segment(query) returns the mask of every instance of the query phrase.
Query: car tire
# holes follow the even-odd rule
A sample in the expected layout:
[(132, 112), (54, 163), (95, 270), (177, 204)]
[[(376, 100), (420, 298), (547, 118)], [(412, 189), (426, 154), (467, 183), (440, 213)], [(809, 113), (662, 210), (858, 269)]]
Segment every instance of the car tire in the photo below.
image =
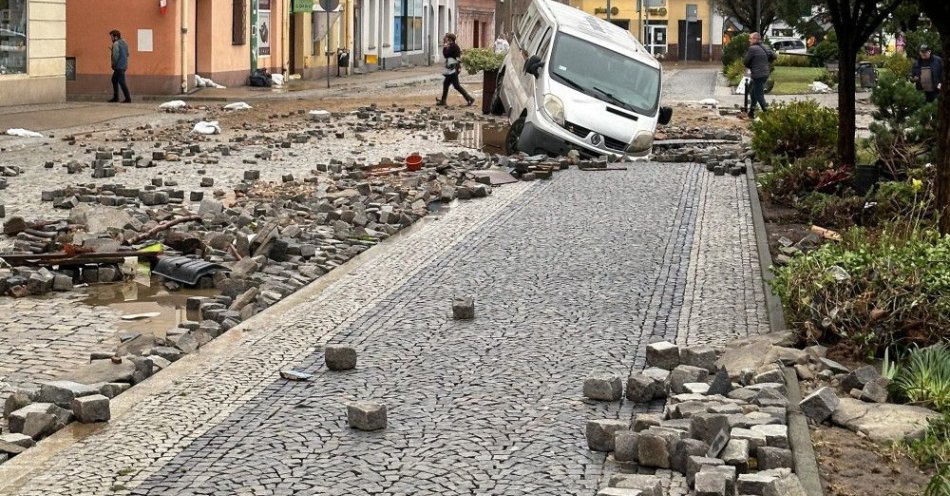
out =
[(521, 117), (510, 125), (509, 129), (506, 135), (505, 144), (505, 152), (509, 155), (513, 154), (519, 151), (517, 147), (519, 139), (524, 128), (525, 122), (525, 117)]

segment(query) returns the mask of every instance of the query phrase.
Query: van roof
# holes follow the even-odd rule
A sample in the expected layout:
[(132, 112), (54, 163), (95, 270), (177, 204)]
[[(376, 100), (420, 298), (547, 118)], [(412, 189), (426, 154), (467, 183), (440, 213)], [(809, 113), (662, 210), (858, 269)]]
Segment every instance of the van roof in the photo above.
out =
[(594, 39), (598, 44), (615, 51), (629, 55), (641, 62), (659, 69), (660, 64), (630, 32), (605, 20), (600, 19), (574, 7), (549, 0), (536, 0), (542, 11), (547, 10), (549, 15), (556, 23), (559, 30), (586, 39)]

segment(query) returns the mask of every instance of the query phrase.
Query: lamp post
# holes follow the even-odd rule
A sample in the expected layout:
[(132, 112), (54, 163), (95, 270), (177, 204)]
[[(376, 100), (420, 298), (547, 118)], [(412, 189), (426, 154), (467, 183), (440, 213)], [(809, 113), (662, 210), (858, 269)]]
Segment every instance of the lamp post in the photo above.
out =
[(607, 0), (606, 15), (606, 20), (610, 21), (611, 19), (611, 0)]

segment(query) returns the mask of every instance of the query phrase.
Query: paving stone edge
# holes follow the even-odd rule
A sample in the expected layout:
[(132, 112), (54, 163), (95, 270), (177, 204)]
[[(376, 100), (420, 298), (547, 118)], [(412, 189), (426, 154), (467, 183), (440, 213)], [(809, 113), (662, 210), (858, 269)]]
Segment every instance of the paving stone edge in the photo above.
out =
[[(791, 445), (795, 462), (795, 470), (808, 496), (823, 496), (816, 457), (810, 436), (807, 420), (797, 404), (802, 401), (800, 384), (794, 369), (784, 368), (785, 376), (788, 389), (789, 408), (788, 413), (789, 441)], [(747, 173), (747, 183), (749, 190), (755, 234), (771, 331), (778, 332), (786, 329), (784, 313), (780, 300), (767, 283), (774, 277), (771, 271), (772, 261), (764, 219), (753, 168), (749, 167)]]

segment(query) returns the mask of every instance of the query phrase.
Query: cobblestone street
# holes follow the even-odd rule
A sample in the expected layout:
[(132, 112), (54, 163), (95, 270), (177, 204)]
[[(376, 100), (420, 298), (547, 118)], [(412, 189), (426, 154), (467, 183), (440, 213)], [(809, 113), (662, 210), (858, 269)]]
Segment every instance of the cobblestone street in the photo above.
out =
[[(276, 308), (246, 323), (235, 347), (192, 357), (201, 364), (143, 398), (117, 397), (114, 421), (51, 458), (32, 462), (24, 455), (0, 467), (0, 480), (13, 481), (3, 494), (376, 494), (595, 494), (604, 468), (604, 455), (588, 450), (583, 431), (586, 420), (630, 414), (620, 403), (588, 403), (581, 394), (582, 379), (593, 369), (608, 369), (623, 375), (643, 367), (645, 344), (663, 339), (692, 344), (717, 342), (768, 330), (745, 177), (713, 176), (698, 165), (639, 163), (617, 172), (562, 171), (551, 181), (503, 186), (486, 199), (464, 203), (368, 254), (361, 265), (322, 288), (313, 289), (302, 304)], [(346, 427), (345, 402), (361, 399), (381, 400), (389, 407), (389, 429), (370, 434)], [(323, 344), (352, 344), (360, 354), (355, 372), (328, 372), (323, 366)], [(455, 295), (476, 298), (476, 321), (452, 321), (450, 303)], [(279, 380), (277, 371), (288, 366), (316, 374), (309, 383)], [(67, 437), (80, 428), (74, 424), (53, 438)]]

